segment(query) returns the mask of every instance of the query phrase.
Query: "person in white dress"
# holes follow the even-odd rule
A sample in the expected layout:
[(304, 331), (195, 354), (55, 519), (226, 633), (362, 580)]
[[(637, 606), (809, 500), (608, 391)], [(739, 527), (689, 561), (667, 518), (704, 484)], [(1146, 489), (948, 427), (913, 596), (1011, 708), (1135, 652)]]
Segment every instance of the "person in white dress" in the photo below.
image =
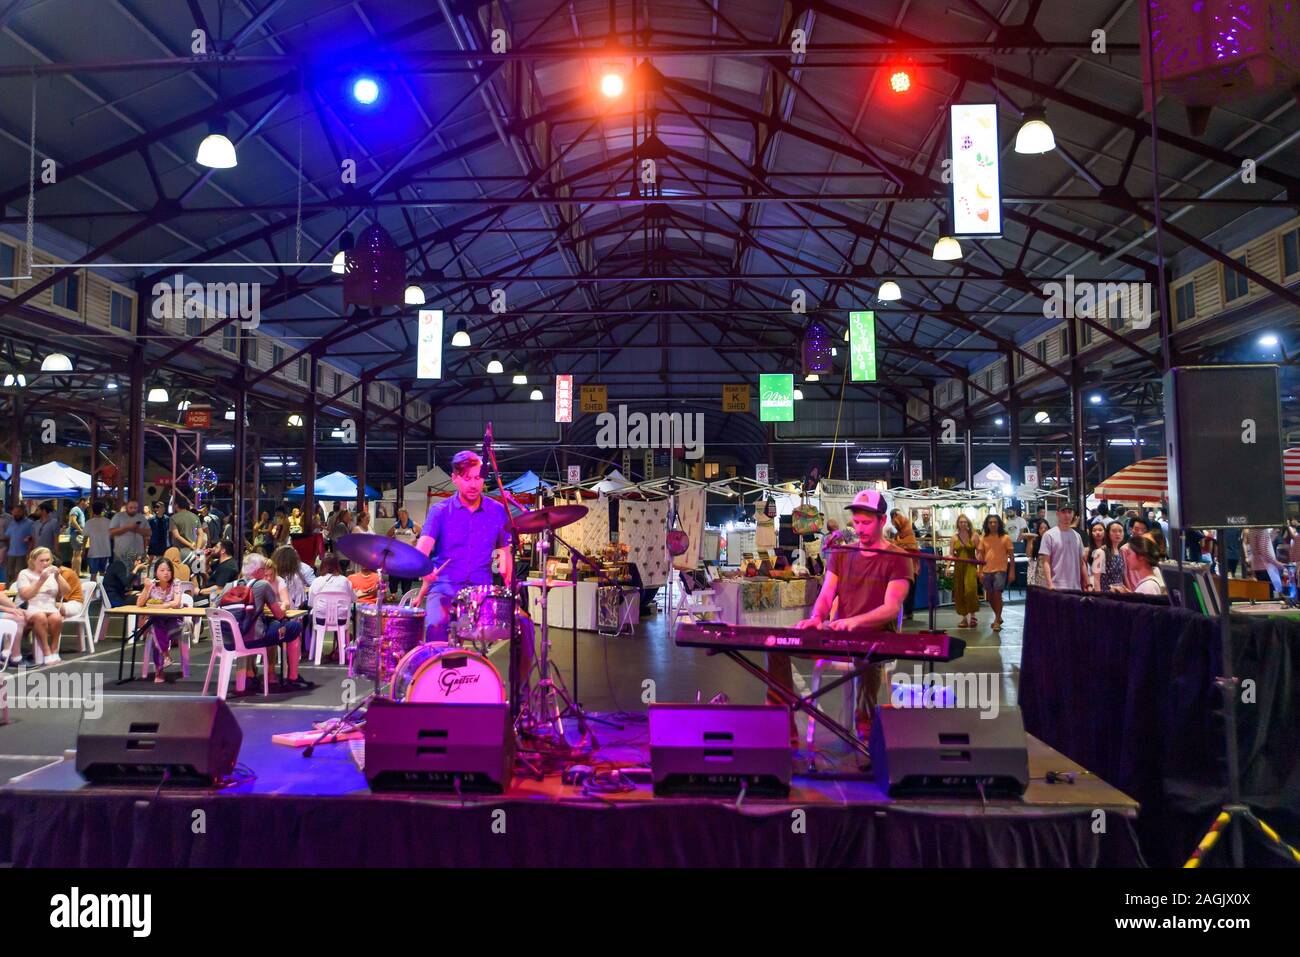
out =
[(28, 567), (20, 572), (16, 580), (18, 598), (27, 603), (26, 618), (31, 627), (36, 644), (46, 663), (55, 663), (60, 660), (57, 649), (63, 621), (57, 605), (68, 589), (53, 562), (53, 557), (49, 548), (41, 547), (32, 550), (28, 557)]

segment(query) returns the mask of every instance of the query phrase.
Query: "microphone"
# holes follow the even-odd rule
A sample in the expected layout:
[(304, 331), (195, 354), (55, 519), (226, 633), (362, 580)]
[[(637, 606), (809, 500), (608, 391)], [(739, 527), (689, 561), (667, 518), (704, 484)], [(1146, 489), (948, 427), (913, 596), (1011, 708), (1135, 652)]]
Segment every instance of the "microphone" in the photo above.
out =
[(485, 452), (491, 448), (493, 437), (492, 423), (489, 421), (486, 426), (483, 443)]

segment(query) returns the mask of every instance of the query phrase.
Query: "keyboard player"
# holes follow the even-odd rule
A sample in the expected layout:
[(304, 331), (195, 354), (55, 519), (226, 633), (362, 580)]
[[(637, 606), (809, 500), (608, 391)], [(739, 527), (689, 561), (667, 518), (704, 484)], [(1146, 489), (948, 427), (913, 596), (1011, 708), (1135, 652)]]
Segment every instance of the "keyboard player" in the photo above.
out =
[[(797, 628), (896, 630), (899, 613), (909, 589), (912, 562), (902, 550), (886, 542), (882, 535), (888, 516), (887, 502), (877, 490), (865, 490), (857, 495), (848, 507), (858, 539), (854, 546), (829, 551), (826, 556), (826, 569), (823, 584), (809, 617), (799, 622)], [(864, 673), (855, 717), (858, 732), (864, 738), (869, 737), (872, 709), (882, 681), (883, 668), (873, 668)], [(792, 664), (788, 653), (768, 653), (768, 670), (781, 685), (792, 689)], [(777, 698), (769, 693), (769, 703), (781, 703)], [(792, 739), (795, 738), (792, 715)]]

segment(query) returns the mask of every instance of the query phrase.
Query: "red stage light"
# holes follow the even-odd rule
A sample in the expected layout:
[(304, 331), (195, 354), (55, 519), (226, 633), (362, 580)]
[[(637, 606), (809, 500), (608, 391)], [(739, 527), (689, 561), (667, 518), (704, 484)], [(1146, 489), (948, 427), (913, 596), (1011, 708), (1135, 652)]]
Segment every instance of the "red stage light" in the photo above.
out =
[(890, 78), (890, 85), (893, 92), (897, 94), (902, 94), (909, 91), (912, 83), (910, 74), (907, 70), (899, 68), (892, 71)]

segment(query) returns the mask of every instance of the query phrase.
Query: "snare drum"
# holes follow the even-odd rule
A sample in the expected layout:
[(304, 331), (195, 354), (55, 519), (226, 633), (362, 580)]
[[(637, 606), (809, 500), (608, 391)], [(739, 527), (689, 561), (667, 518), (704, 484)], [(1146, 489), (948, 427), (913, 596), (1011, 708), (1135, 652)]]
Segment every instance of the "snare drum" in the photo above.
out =
[(401, 702), (465, 704), (497, 704), (506, 702), (506, 689), (496, 668), (483, 656), (474, 651), (441, 645), (423, 644), (408, 652), (395, 667), (391, 688), (391, 699)]
[[(384, 643), (388, 645), (384, 652), (384, 672), (386, 676), (392, 675), (396, 666), (408, 652), (420, 645), (425, 639), (425, 609), (398, 605), (385, 605), (384, 610)], [(378, 681), (378, 671), (380, 642), (378, 609), (376, 605), (361, 605), (360, 610), (360, 623), (354, 665), (354, 672)]]
[(492, 641), (507, 640), (512, 637), (511, 616), (512, 605), (511, 592), (508, 588), (492, 585), (465, 587), (458, 592), (454, 606), (456, 618), (454, 633), (462, 643), (473, 640), (482, 645)]

